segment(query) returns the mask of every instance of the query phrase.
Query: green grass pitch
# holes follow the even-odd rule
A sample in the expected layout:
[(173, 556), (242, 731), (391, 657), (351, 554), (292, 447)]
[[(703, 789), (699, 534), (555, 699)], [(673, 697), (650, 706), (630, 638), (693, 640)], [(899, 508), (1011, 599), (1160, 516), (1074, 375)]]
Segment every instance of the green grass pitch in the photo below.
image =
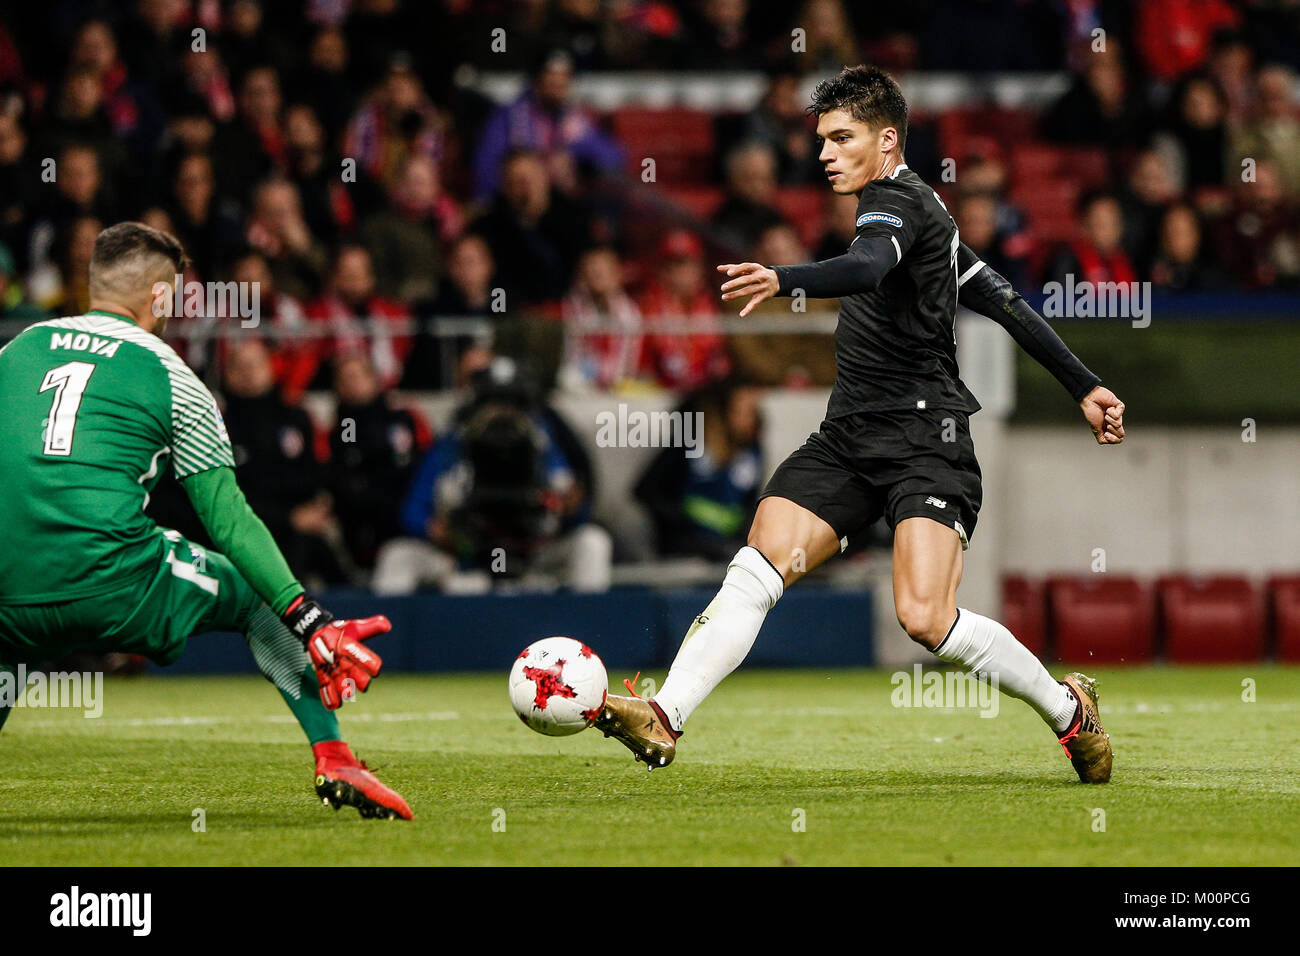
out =
[[(104, 717), (85, 720), (79, 711), (17, 710), (0, 736), (0, 858), (7, 864), (241, 865), (888, 864), (1210, 865), (1300, 864), (1300, 669), (1251, 664), (1217, 668), (1104, 669), (1099, 671), (1102, 713), (1116, 750), (1114, 781), (1103, 787), (1080, 786), (1058, 745), (1027, 706), (1004, 697), (993, 720), (975, 711), (893, 707), (888, 672), (741, 670), (696, 713), (673, 766), (649, 775), (623, 748), (592, 731), (556, 740), (531, 733), (510, 711), (503, 674), (386, 676), (343, 714), (343, 729), (357, 751), (411, 802), (415, 822), (362, 821), (354, 810), (328, 811), (314, 798), (309, 750), (277, 694), (261, 678), (121, 678), (106, 682)], [(1255, 702), (1242, 701), (1245, 677), (1255, 681)], [(197, 809), (203, 810), (206, 832), (194, 832)]]

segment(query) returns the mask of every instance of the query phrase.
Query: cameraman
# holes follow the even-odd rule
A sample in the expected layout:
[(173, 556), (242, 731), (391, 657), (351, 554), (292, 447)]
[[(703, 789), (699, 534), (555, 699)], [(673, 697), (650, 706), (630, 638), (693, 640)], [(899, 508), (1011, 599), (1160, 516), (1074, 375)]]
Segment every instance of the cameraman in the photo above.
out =
[(378, 594), (405, 594), (427, 585), (460, 592), (488, 590), (495, 579), (517, 581), (527, 588), (567, 587), (578, 592), (599, 592), (609, 588), (612, 545), (609, 533), (590, 521), (590, 469), (576, 440), (558, 416), (537, 399), (509, 359), (498, 358), (474, 376), (472, 398), (456, 412), (450, 431), (439, 439), (421, 462), (402, 509), (402, 526), (408, 537), (388, 542), (378, 554), (373, 586)]

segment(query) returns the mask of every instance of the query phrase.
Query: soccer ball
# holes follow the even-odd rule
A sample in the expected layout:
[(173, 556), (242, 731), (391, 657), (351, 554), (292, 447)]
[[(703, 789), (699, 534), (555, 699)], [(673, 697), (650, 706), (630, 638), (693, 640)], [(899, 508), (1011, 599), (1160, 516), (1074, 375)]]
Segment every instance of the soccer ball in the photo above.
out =
[(514, 663), (509, 676), (509, 693), (514, 709), (524, 723), (537, 732), (552, 736), (571, 735), (589, 727), (601, 712), (608, 692), (608, 676), (603, 662), (588, 646), (570, 637), (554, 636), (537, 641), (523, 650)]

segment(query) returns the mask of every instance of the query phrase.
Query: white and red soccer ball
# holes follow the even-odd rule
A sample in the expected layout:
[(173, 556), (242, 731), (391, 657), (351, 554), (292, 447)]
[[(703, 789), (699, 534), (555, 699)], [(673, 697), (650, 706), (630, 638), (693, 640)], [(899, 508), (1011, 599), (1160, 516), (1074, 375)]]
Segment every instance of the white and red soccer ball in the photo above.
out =
[(515, 661), (509, 676), (509, 690), (511, 701), (521, 720), (536, 732), (552, 736), (571, 735), (589, 727), (601, 713), (608, 691), (608, 676), (603, 662), (588, 646), (570, 637), (554, 636), (537, 641), (523, 650)]

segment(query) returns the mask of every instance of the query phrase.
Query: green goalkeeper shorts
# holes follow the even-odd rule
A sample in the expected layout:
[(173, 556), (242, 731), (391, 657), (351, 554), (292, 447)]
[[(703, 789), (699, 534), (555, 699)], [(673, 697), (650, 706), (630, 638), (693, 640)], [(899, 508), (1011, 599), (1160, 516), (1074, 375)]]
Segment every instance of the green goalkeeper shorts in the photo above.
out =
[(73, 651), (138, 653), (163, 666), (172, 663), (183, 653), (189, 636), (210, 631), (245, 631), (250, 616), (264, 603), (225, 556), (191, 543), (175, 531), (163, 531), (165, 550), (157, 569), (147, 578), (115, 592), (71, 601), (32, 605), (0, 605), (0, 661), (11, 664), (53, 661)]

